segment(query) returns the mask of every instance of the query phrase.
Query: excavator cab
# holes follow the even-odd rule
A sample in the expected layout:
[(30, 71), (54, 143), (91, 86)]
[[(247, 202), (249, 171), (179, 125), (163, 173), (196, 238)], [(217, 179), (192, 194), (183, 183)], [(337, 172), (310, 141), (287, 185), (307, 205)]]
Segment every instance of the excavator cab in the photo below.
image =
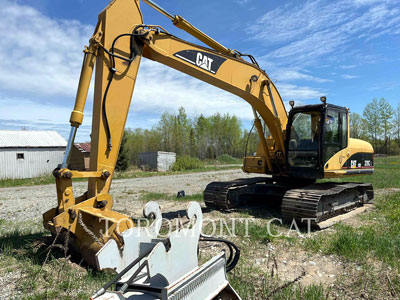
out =
[(286, 135), (286, 163), (289, 175), (294, 177), (301, 178), (315, 179), (324, 178), (324, 167), (330, 158), (340, 151), (348, 146), (348, 111), (346, 108), (324, 103), (319, 105), (311, 105), (295, 107), (290, 111), (288, 121)]

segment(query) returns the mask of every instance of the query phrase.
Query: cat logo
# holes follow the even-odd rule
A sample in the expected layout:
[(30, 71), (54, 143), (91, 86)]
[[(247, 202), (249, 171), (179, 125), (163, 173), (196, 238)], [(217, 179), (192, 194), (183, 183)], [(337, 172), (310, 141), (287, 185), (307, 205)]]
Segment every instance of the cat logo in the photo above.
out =
[(197, 55), (196, 61), (196, 65), (206, 70), (211, 71), (212, 61), (214, 60), (209, 57), (208, 57), (200, 52), (198, 52)]
[(192, 50), (183, 50), (173, 54), (174, 56), (186, 62), (196, 66), (213, 74), (216, 74), (219, 68), (226, 60), (226, 58), (206, 52), (202, 51)]

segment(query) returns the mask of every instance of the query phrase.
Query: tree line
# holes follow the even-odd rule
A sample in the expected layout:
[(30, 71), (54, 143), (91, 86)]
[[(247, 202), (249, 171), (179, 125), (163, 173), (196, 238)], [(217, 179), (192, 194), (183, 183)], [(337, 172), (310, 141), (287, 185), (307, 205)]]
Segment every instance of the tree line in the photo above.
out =
[(370, 142), (374, 146), (375, 153), (386, 154), (400, 154), (400, 101), (394, 109), (384, 97), (379, 99), (375, 98), (365, 106), (362, 115), (355, 113), (350, 113), (350, 133), (351, 137), (365, 140)]
[(171, 113), (167, 112), (163, 113), (157, 124), (150, 129), (128, 129), (125, 131), (123, 145), (121, 149), (129, 160), (131, 164), (138, 165), (138, 154), (142, 152), (161, 151), (175, 152), (179, 156), (187, 155), (192, 157), (196, 157), (202, 160), (212, 160), (217, 158), (223, 154), (228, 154), (233, 157), (240, 158), (244, 157), (247, 144), (247, 153), (251, 153), (255, 152), (258, 144), (258, 136), (254, 129), (249, 135), (249, 130), (243, 128), (241, 121), (235, 116), (228, 114), (222, 114), (217, 113), (208, 117), (202, 115), (192, 118), (188, 117), (183, 107), (180, 107), (177, 113)]

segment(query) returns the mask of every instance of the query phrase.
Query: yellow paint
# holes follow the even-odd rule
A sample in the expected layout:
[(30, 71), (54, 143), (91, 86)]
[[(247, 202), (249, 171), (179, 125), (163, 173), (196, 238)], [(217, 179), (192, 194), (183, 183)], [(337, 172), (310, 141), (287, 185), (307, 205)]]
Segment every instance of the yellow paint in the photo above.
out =
[[(349, 118), (347, 122), (348, 127), (347, 134), (348, 132), (347, 140), (348, 138), (348, 143), (347, 147), (339, 151), (334, 155), (325, 163), (324, 168), (324, 178), (336, 178), (340, 177), (347, 176), (346, 171), (342, 169), (343, 165), (344, 165), (348, 158), (357, 153), (369, 153), (373, 154), (374, 150), (371, 144), (365, 141), (357, 139), (351, 138), (350, 137)], [(348, 113), (347, 116), (348, 119)]]

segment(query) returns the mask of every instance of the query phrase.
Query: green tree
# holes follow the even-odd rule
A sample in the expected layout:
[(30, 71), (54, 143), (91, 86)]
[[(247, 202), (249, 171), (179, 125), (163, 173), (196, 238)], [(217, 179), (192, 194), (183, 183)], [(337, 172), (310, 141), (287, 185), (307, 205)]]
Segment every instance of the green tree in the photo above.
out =
[[(188, 155), (202, 159), (213, 159), (224, 154), (228, 154), (234, 157), (242, 158), (244, 155), (245, 147), (248, 135), (248, 131), (243, 131), (241, 122), (237, 117), (226, 114), (222, 115), (217, 113), (208, 117), (202, 115), (190, 120), (182, 106), (177, 113), (172, 113), (166, 112), (162, 114), (158, 123), (151, 129), (139, 129), (127, 130), (127, 140), (126, 145), (130, 162), (136, 165), (138, 164), (138, 155), (140, 152), (157, 151), (170, 151), (175, 152), (180, 156)], [(256, 151), (258, 140), (257, 134), (254, 129), (249, 139), (248, 154), (251, 154)]]
[(349, 117), (350, 129), (350, 137), (355, 138), (361, 138), (363, 134), (363, 121), (361, 116), (357, 113), (350, 113)]
[(392, 119), (394, 114), (394, 110), (390, 104), (386, 99), (382, 97), (379, 101), (379, 114), (383, 133), (384, 147), (385, 153), (388, 153), (388, 139), (390, 139), (390, 133), (393, 127)]
[(393, 126), (393, 132), (397, 139), (397, 143), (400, 148), (400, 102), (398, 102), (397, 107), (394, 113)]
[(171, 114), (167, 112), (163, 113), (159, 122), (155, 130), (158, 131), (161, 136), (161, 143), (162, 149), (159, 150), (170, 151), (175, 151), (174, 147), (173, 134), (173, 130), (174, 126), (175, 118), (172, 114)]
[(370, 138), (375, 149), (377, 148), (378, 144), (378, 139), (382, 131), (381, 115), (379, 111), (379, 104), (378, 100), (375, 98), (369, 103), (368, 103), (364, 109), (363, 113), (364, 123), (368, 133), (369, 137)]
[(190, 137), (191, 123), (187, 116), (184, 108), (180, 107), (178, 111), (178, 115), (174, 119), (174, 128), (173, 132), (174, 146), (174, 151), (179, 155), (188, 155), (190, 152)]
[(125, 130), (122, 139), (118, 157), (115, 169), (118, 171), (123, 171), (127, 169), (129, 165), (129, 159), (127, 143), (128, 134)]
[(196, 143), (197, 155), (200, 159), (204, 159), (207, 158), (208, 149), (210, 145), (211, 141), (210, 130), (211, 127), (210, 120), (202, 115), (201, 115), (195, 120), (194, 125), (194, 134)]

